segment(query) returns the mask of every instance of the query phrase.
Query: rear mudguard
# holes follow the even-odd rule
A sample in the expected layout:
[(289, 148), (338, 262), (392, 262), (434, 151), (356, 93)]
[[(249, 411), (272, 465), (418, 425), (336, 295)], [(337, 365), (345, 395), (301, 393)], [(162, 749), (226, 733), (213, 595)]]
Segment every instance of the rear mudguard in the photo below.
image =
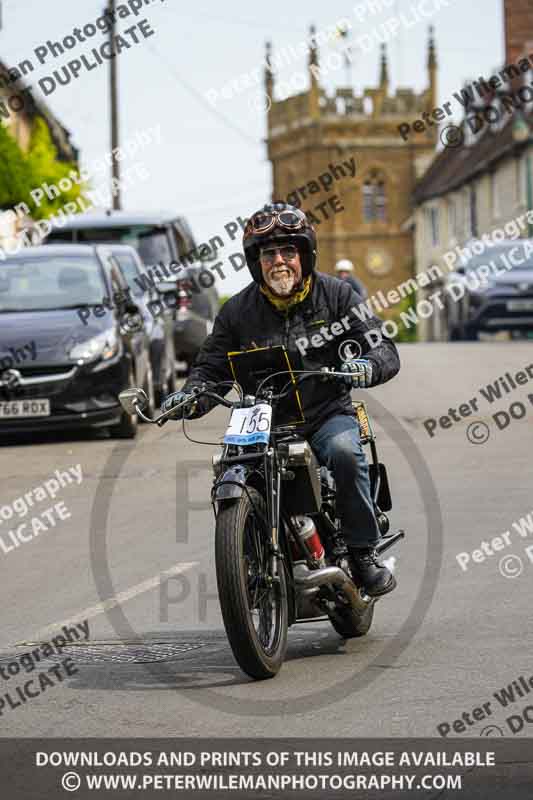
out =
[(254, 469), (245, 465), (235, 465), (224, 472), (217, 481), (213, 494), (213, 501), (232, 500), (238, 500), (242, 495), (246, 484), (250, 475)]

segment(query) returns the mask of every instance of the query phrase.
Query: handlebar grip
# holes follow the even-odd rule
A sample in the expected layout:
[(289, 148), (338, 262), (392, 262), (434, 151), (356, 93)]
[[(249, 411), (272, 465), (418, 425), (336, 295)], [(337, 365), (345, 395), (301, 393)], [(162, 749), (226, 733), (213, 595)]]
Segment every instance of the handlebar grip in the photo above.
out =
[(235, 404), (231, 401), (226, 400), (225, 398), (215, 392), (209, 391), (204, 391), (202, 394), (206, 397), (210, 398), (214, 400), (219, 404), (231, 409), (235, 408)]

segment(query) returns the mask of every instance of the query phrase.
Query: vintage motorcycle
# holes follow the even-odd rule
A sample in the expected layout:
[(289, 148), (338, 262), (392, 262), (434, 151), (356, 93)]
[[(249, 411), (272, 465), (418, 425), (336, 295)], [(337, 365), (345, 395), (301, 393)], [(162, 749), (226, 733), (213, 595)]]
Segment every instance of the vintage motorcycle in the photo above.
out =
[[(334, 479), (328, 469), (319, 465), (310, 446), (292, 424), (272, 425), (277, 405), (308, 376), (319, 376), (324, 380), (347, 380), (347, 374), (324, 368), (316, 371), (286, 371), (290, 378), (285, 388), (276, 393), (269, 384), (271, 376), (261, 380), (254, 395), (245, 395), (239, 382), (233, 384), (240, 398), (232, 402), (220, 394), (222, 384), (207, 383), (196, 388), (182, 404), (151, 419), (143, 414), (148, 402), (142, 389), (127, 389), (118, 397), (126, 412), (161, 426), (173, 416), (177, 409), (203, 397), (209, 398), (232, 410), (231, 420), (219, 454), (213, 456), (214, 479), (211, 496), (216, 521), (215, 546), (217, 584), (223, 620), (231, 648), (240, 667), (255, 680), (274, 677), (281, 668), (286, 650), (288, 629), (292, 624), (328, 620), (343, 638), (359, 637), (367, 633), (372, 622), (376, 599), (368, 596), (352, 580), (347, 549), (336, 513), (336, 492)], [(404, 532), (389, 533), (389, 522), (385, 512), (391, 509), (391, 498), (385, 466), (379, 462), (375, 439), (365, 403), (353, 401), (354, 413), (360, 425), (362, 444), (370, 446), (371, 458), (370, 468), (371, 490), (378, 524), (382, 537), (376, 549), (381, 554), (405, 536)]]

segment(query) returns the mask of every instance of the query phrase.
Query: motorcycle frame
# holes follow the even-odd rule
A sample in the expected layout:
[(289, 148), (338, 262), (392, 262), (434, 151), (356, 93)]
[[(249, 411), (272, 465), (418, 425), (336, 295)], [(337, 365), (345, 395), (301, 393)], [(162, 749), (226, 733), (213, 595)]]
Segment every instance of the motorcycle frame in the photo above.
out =
[[(224, 443), (221, 454), (212, 458), (215, 478), (211, 491), (211, 498), (215, 519), (218, 515), (217, 504), (226, 501), (237, 502), (245, 491), (257, 518), (264, 528), (270, 551), (270, 573), (272, 580), (280, 583), (278, 565), (280, 561), (285, 569), (288, 587), (289, 623), (312, 621), (307, 619), (297, 619), (297, 594), (293, 577), (294, 573), (292, 545), (293, 541), (302, 549), (298, 533), (294, 529), (290, 513), (282, 512), (281, 483), (286, 466), (290, 464), (290, 455), (279, 448), (280, 438), (305, 440), (293, 423), (271, 429), (269, 442), (256, 452), (244, 452), (247, 446)], [(378, 500), (384, 511), (391, 508), (390, 494), (385, 466), (379, 462), (374, 435), (364, 402), (352, 402), (353, 409), (360, 428), (362, 445), (370, 444), (372, 459), (371, 469), (372, 497), (375, 510), (385, 524), (385, 532), (379, 521), (383, 539), (388, 528), (388, 519), (378, 505)], [(175, 413), (173, 407), (153, 419), (142, 413), (148, 402), (145, 394), (141, 389), (135, 388), (123, 391), (119, 397), (121, 404), (127, 413), (135, 413), (145, 421), (162, 426)], [(232, 409), (246, 407), (258, 402), (259, 397), (245, 396), (241, 390), (241, 399), (239, 403), (225, 401), (224, 397), (205, 389), (205, 384), (202, 389), (193, 389), (193, 394), (204, 394)], [(334, 522), (321, 506), (318, 511), (312, 513), (328, 530), (333, 535), (338, 532)], [(266, 503), (267, 518), (256, 508), (247, 486), (257, 487)], [(377, 552), (383, 552), (405, 536), (405, 532), (401, 530), (376, 547)], [(272, 390), (262, 393), (261, 400), (273, 406), (283, 394), (274, 397)], [(280, 524), (282, 516), (284, 525), (285, 537), (280, 537)], [(261, 476), (261, 485), (257, 486), (256, 474)], [(236, 455), (230, 455), (230, 448), (238, 450)], [(180, 405), (191, 403), (189, 398)]]

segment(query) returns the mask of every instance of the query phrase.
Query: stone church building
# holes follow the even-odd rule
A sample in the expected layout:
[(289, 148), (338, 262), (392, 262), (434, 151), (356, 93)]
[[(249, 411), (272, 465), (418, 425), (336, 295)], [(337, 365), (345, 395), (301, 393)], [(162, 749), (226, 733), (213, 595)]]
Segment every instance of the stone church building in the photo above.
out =
[[(267, 68), (265, 74), (265, 91), (272, 101), (268, 114), (267, 149), (273, 172), (273, 201), (287, 200), (289, 196), (304, 210), (312, 213), (319, 240), (319, 269), (332, 274), (337, 259), (350, 258), (370, 294), (391, 289), (415, 274), (413, 232), (408, 222), (412, 214), (411, 197), (415, 184), (434, 156), (438, 126), (429, 127), (425, 136), (415, 136), (412, 141), (404, 141), (397, 130), (402, 123), (413, 123), (424, 111), (431, 112), (436, 106), (436, 88), (437, 68), (433, 37), (430, 31), (427, 59), (428, 86), (420, 95), (408, 88), (397, 88), (395, 95), (389, 94), (389, 72), (385, 48), (382, 44), (378, 85), (356, 93), (351, 86), (338, 89), (329, 97), (320, 84), (320, 56), (312, 27), (308, 57), (309, 88), (306, 92), (275, 101), (276, 86), (273, 70), (271, 45), (267, 43)], [(355, 163), (355, 176), (347, 165)]]

